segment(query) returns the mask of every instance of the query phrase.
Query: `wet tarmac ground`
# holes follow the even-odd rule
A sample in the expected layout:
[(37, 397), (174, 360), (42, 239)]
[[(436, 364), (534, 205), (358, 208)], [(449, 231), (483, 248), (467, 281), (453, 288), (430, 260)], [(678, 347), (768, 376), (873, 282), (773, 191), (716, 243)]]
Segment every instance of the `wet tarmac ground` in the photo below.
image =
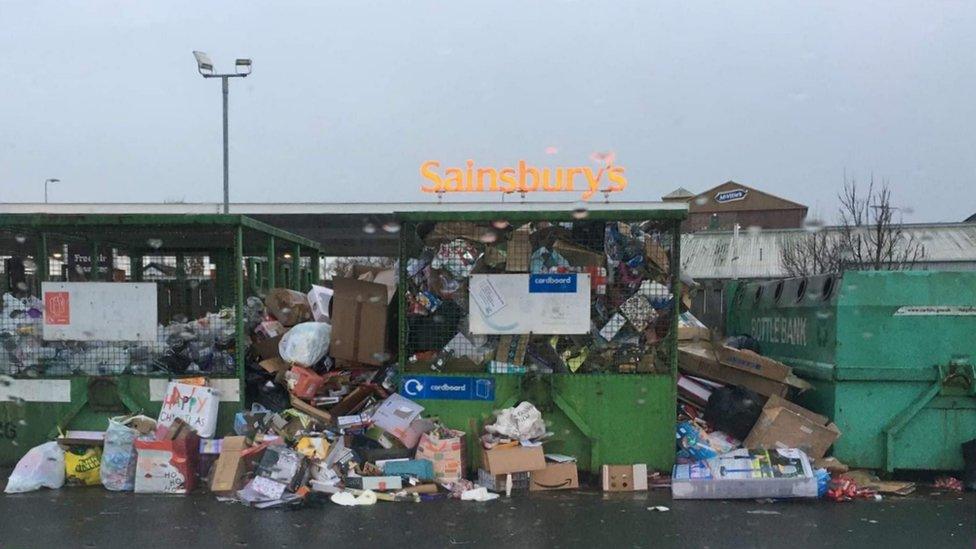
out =
[[(752, 501), (672, 501), (667, 490), (628, 494), (607, 494), (594, 490), (536, 493), (482, 503), (446, 500), (420, 503), (380, 502), (371, 507), (345, 508), (330, 503), (294, 510), (255, 510), (236, 503), (223, 503), (204, 492), (188, 496), (133, 495), (92, 487), (42, 491), (19, 495), (0, 495), (0, 548), (52, 547), (123, 548), (174, 547), (215, 548), (378, 547), (652, 547), (709, 548), (732, 547), (963, 547), (976, 548), (976, 495), (922, 490), (909, 497), (885, 497), (884, 501), (837, 503), (822, 501), (764, 502)], [(655, 506), (668, 506), (668, 511), (651, 510)]]

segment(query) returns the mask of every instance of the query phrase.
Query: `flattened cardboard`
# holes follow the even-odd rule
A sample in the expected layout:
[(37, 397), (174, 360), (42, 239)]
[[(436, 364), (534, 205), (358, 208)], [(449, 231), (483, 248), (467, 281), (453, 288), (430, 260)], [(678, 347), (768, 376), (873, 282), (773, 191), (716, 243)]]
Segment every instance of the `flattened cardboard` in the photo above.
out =
[(317, 408), (309, 404), (293, 395), (291, 395), (290, 400), (291, 406), (295, 409), (323, 423), (328, 424), (332, 423), (333, 416), (328, 412)]
[(334, 287), (330, 354), (336, 359), (347, 360), (370, 365), (382, 365), (389, 354), (386, 340), (388, 309), (388, 287), (382, 284), (352, 279), (339, 278), (333, 281)]
[(841, 434), (838, 428), (826, 418), (776, 396), (771, 396), (765, 405), (758, 420), (743, 443), (744, 447), (751, 449), (769, 449), (800, 448), (812, 459), (822, 458), (833, 443)]
[(600, 267), (604, 265), (604, 255), (579, 245), (562, 240), (556, 240), (552, 246), (553, 251), (557, 252), (568, 261), (571, 266), (578, 267)]
[(601, 470), (602, 476), (602, 487), (604, 491), (614, 492), (637, 491), (644, 491), (648, 489), (647, 478), (647, 468), (646, 464), (634, 464), (632, 465), (603, 465)]
[(791, 373), (791, 368), (780, 362), (760, 355), (752, 351), (737, 349), (723, 345), (719, 350), (720, 361), (724, 364), (734, 368), (749, 372), (762, 377), (784, 382)]
[(789, 387), (786, 383), (780, 382), (766, 378), (721, 364), (710, 350), (695, 346), (684, 346), (678, 348), (678, 361), (680, 370), (688, 374), (725, 384), (738, 385), (754, 391), (759, 394), (767, 397), (773, 395), (785, 397)]
[(247, 470), (246, 465), (242, 452), (248, 447), (247, 438), (243, 436), (230, 436), (222, 439), (220, 455), (217, 459), (210, 485), (211, 492), (219, 494), (230, 493), (243, 488), (245, 475)]
[(530, 258), (532, 250), (531, 239), (530, 241), (531, 231), (530, 226), (527, 224), (520, 227), (512, 233), (507, 244), (506, 254), (506, 266), (505, 270), (508, 272), (528, 272), (530, 265)]
[(495, 357), (495, 361), (519, 366), (523, 365), (528, 344), (530, 337), (527, 335), (500, 335)]
[(578, 472), (577, 462), (573, 461), (571, 462), (555, 463), (547, 463), (545, 469), (530, 472), (530, 483), (529, 487), (530, 491), (543, 491), (552, 490), (575, 489), (579, 487)]
[(542, 446), (519, 446), (512, 448), (497, 448), (483, 451), (483, 468), (491, 474), (496, 475), (541, 470), (546, 468), (546, 464), (544, 452)]

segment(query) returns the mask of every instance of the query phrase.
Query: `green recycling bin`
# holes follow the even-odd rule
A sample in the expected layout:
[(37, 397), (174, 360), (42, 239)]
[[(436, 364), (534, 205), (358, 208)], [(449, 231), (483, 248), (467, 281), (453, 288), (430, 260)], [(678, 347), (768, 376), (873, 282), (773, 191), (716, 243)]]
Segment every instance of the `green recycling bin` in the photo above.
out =
[[(545, 444), (546, 452), (576, 456), (581, 471), (597, 473), (604, 464), (646, 463), (651, 469), (669, 470), (673, 464), (676, 405), (676, 298), (681, 292), (678, 280), (680, 220), (687, 214), (684, 206), (664, 206), (659, 210), (632, 210), (599, 204), (583, 212), (493, 205), (479, 209), (400, 213), (399, 360), (399, 392), (425, 406), (425, 414), (439, 417), (447, 426), (466, 432), (469, 467), (477, 467), (482, 459), (478, 438), (497, 410), (529, 401), (540, 410), (552, 435)], [(563, 307), (558, 295), (532, 296), (533, 292), (563, 291), (533, 284), (562, 284), (562, 277), (538, 279), (534, 275), (573, 273), (573, 291), (586, 302), (564, 305), (576, 315), (558, 322), (583, 324), (581, 329), (528, 329), (536, 320), (532, 307)], [(525, 301), (533, 303), (519, 319), (484, 307), (517, 307)], [(630, 299), (627, 321), (618, 311)], [(639, 310), (649, 310), (645, 322), (641, 322)], [(585, 279), (590, 287), (574, 286)]]
[(833, 419), (843, 433), (834, 445), (833, 455), (853, 467), (893, 470), (960, 470), (964, 467), (959, 444), (976, 437), (976, 288), (976, 272), (901, 271), (865, 272), (850, 271), (842, 274), (768, 281), (732, 282), (727, 286), (727, 334), (748, 334), (759, 340), (764, 354), (788, 364), (815, 387), (799, 396), (798, 403)]
[[(32, 447), (57, 436), (60, 429), (104, 431), (109, 417), (137, 412), (157, 416), (170, 378), (206, 375), (219, 394), (218, 433), (230, 430), (234, 415), (244, 403), (243, 361), (248, 343), (245, 333), (246, 299), (278, 284), (302, 290), (318, 275), (319, 244), (240, 215), (92, 215), (0, 214), (0, 400), (0, 465), (11, 465)], [(288, 266), (288, 280), (274, 280)]]

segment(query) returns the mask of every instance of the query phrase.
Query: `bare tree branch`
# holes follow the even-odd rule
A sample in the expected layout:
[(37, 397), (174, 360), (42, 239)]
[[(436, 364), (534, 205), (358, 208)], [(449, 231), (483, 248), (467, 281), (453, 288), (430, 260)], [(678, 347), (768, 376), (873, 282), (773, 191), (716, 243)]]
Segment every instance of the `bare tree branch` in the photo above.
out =
[(848, 181), (845, 174), (844, 189), (838, 196), (840, 202), (839, 213), (840, 225), (834, 230), (819, 230), (792, 240), (784, 240), (781, 247), (781, 264), (789, 276), (803, 276), (848, 270), (895, 270), (910, 269), (926, 256), (924, 246), (913, 236), (903, 233), (900, 216), (896, 221), (895, 212), (899, 209), (891, 204), (891, 191), (886, 180), (876, 186), (873, 175), (864, 194), (854, 179)]

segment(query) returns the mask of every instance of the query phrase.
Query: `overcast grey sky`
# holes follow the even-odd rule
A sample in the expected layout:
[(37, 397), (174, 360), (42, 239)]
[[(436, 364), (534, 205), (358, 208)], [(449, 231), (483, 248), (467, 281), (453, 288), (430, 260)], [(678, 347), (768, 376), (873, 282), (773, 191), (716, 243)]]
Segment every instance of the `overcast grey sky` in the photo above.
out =
[(591, 152), (613, 150), (631, 183), (621, 199), (654, 200), (680, 185), (699, 192), (730, 178), (805, 203), (830, 218), (844, 173), (890, 179), (897, 204), (910, 208), (906, 221), (958, 221), (976, 211), (973, 183), (976, 178), (976, 2), (861, 1), (813, 2), (410, 1), (364, 2), (0, 1), (0, 201), (42, 201), (44, 178), (62, 178), (51, 190), (52, 201), (217, 201), (221, 200), (220, 84), (198, 76), (190, 50), (207, 50), (220, 68), (231, 70), (234, 57), (254, 58), (253, 76), (231, 82), (231, 201), (429, 201), (420, 191), (419, 164), (432, 158), (454, 166), (470, 158), (483, 165), (508, 166), (520, 159), (551, 166), (587, 165)]

